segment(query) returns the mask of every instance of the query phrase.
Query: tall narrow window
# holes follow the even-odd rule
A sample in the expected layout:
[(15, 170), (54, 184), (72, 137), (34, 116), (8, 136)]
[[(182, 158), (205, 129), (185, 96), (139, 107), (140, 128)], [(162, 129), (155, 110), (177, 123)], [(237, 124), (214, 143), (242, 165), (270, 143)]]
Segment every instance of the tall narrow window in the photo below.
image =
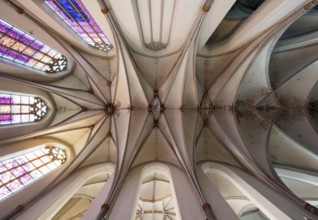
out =
[(9, 196), (13, 193), (34, 181), (40, 178), (63, 164), (66, 160), (66, 154), (64, 150), (59, 146), (47, 145), (41, 145), (39, 148), (33, 151), (1, 161), (0, 162), (0, 200), (1, 200)]
[(111, 50), (112, 46), (110, 42), (104, 34), (100, 28), (91, 15), (80, 0), (45, 0), (46, 3), (66, 22), (85, 42), (90, 45), (98, 49), (106, 52)]
[(48, 109), (46, 104), (41, 99), (37, 97), (17, 95), (5, 94), (0, 94), (0, 125), (9, 124), (24, 123), (38, 121), (42, 119), (46, 114)]
[(62, 54), (47, 46), (30, 36), (26, 34), (17, 28), (0, 19), (0, 57), (34, 68), (38, 70), (43, 71), (49, 73), (54, 73), (59, 72), (65, 69), (67, 64), (66, 58)]

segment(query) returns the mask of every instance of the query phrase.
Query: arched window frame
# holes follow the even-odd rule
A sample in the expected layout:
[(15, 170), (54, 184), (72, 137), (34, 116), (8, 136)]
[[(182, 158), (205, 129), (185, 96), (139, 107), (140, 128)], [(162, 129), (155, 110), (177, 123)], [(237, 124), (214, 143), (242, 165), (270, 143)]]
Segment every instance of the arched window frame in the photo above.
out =
[(20, 124), (40, 121), (47, 115), (48, 111), (48, 105), (40, 97), (28, 95), (16, 94), (4, 92), (0, 92), (0, 125)]
[(69, 156), (65, 146), (61, 144), (53, 143), (47, 143), (32, 148), (11, 154), (5, 156), (0, 158), (0, 201), (10, 197), (12, 195), (18, 191), (22, 190), (23, 188), (40, 179), (59, 167), (64, 164), (67, 160)]
[(21, 65), (30, 67), (46, 73), (57, 73), (62, 71), (66, 69), (67, 65), (67, 61), (65, 56), (60, 53), (52, 48), (44, 44), (38, 40), (32, 37), (13, 25), (7, 22), (0, 18), (0, 57), (6, 60), (14, 62)]
[[(78, 35), (79, 35), (81, 39), (89, 45), (101, 51), (107, 52), (113, 49), (113, 47), (106, 35), (101, 29), (87, 9), (84, 5), (81, 0), (45, 0), (46, 5), (60, 18)], [(71, 10), (66, 9), (67, 7)]]

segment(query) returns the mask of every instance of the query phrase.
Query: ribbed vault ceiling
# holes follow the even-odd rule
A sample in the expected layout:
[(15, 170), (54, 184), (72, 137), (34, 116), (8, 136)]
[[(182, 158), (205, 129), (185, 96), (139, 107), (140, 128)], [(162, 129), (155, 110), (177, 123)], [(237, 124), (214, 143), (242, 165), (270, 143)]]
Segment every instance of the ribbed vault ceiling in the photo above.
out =
[[(107, 199), (110, 203), (114, 200), (128, 172), (134, 167), (147, 162), (164, 162), (178, 166), (187, 174), (201, 201), (205, 201), (196, 178), (196, 170), (202, 162), (211, 161), (238, 167), (250, 173), (266, 184), (279, 188), (285, 187), (272, 167), (280, 167), (311, 171), (317, 175), (318, 133), (317, 105), (318, 101), (317, 46), (318, 33), (317, 24), (318, 14), (315, 10), (307, 12), (312, 7), (307, 0), (228, 1), (214, 0), (208, 12), (209, 1), (175, 0), (173, 5), (155, 1), (161, 7), (151, 8), (146, 1), (111, 0), (101, 1), (81, 0), (115, 46), (108, 54), (99, 53), (84, 45), (67, 28), (63, 28), (42, 9), (41, 0), (12, 0), (12, 2), (25, 10), (22, 15), (13, 12), (14, 7), (6, 1), (0, 1), (1, 16), (61, 51), (68, 59), (68, 71), (66, 75), (46, 76), (1, 61), (1, 78), (17, 87), (21, 86), (48, 93), (51, 99), (54, 115), (47, 125), (29, 130), (15, 127), (16, 131), (1, 129), (0, 145), (4, 145), (32, 138), (57, 138), (73, 146), (75, 158), (54, 183), (58, 183), (80, 167), (102, 162), (110, 162), (116, 165), (113, 189)], [(154, 10), (153, 19), (148, 17), (146, 10)], [(151, 35), (155, 41), (163, 44), (151, 44)], [(107, 7), (108, 13), (100, 12)], [(167, 15), (160, 18), (160, 13)]]

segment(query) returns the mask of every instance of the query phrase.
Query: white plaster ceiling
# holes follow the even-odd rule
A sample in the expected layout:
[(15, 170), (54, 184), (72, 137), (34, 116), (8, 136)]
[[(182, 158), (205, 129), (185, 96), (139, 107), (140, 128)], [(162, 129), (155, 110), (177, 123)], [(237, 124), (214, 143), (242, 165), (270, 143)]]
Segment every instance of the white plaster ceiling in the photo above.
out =
[[(305, 13), (304, 7), (310, 1), (304, 0), (267, 0), (253, 13), (226, 39), (216, 42), (209, 39), (235, 2), (213, 1), (210, 11), (203, 11), (206, 1), (176, 0), (174, 6), (167, 4), (163, 7), (151, 8), (155, 14), (162, 10), (174, 10), (170, 21), (164, 21), (164, 25), (171, 26), (168, 44), (162, 49), (157, 51), (146, 48), (143, 36), (151, 31), (146, 23), (140, 24), (139, 13), (150, 9), (146, 0), (115, 0), (90, 2), (83, 0), (85, 5), (115, 46), (111, 53), (102, 54), (89, 48), (42, 8), (40, 1), (14, 0), (26, 12), (16, 17), (9, 15), (15, 11), (10, 5), (1, 3), (2, 10), (6, 11), (2, 16), (18, 26), (24, 26), (20, 18), (25, 18), (28, 32), (34, 31), (34, 35), (67, 55), (71, 67), (66, 75), (42, 82), (43, 74), (34, 78), (18, 73), (10, 75), (18, 67), (4, 62), (0, 63), (4, 77), (33, 89), (43, 91), (51, 97), (55, 107), (52, 121), (45, 128), (39, 127), (29, 132), (16, 127), (17, 135), (7, 134), (2, 137), (0, 144), (37, 137), (48, 136), (63, 140), (73, 146), (76, 157), (56, 181), (61, 181), (78, 168), (96, 163), (109, 162), (116, 164), (114, 193), (110, 197), (115, 196), (130, 169), (141, 164), (157, 161), (173, 164), (184, 171), (198, 191), (196, 176), (196, 165), (208, 161), (217, 161), (226, 166), (234, 166), (246, 170), (261, 181), (279, 186), (283, 184), (273, 169), (272, 163), (310, 169), (315, 168), (318, 153), (317, 146), (318, 140), (317, 127), (307, 109), (309, 100), (317, 101), (316, 93), (311, 93), (317, 86), (316, 63), (308, 62), (318, 59), (310, 47), (317, 39), (316, 27), (311, 33), (303, 33), (300, 25), (292, 26), (295, 37), (279, 40), (280, 36), (294, 20)], [(227, 196), (241, 196), (231, 185), (221, 184), (220, 189)], [(146, 198), (153, 195), (146, 185), (141, 197)], [(108, 6), (108, 14), (103, 14), (100, 10), (103, 5)], [(298, 70), (293, 72), (289, 65), (294, 65), (297, 59)], [(275, 62), (276, 58), (284, 61), (283, 65)], [(224, 23), (225, 28), (231, 29), (233, 25)], [(158, 27), (159, 20), (154, 20), (153, 26)], [(160, 0), (155, 0), (155, 5), (162, 4)], [(306, 46), (300, 47), (301, 42), (306, 42)]]

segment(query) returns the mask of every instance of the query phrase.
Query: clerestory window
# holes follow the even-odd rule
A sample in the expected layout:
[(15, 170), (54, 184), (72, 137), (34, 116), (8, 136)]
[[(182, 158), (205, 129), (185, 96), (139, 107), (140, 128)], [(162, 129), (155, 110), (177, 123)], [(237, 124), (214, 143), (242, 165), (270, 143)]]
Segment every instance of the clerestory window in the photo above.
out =
[(44, 101), (37, 97), (28, 96), (22, 95), (4, 94), (0, 93), (0, 125), (13, 124), (26, 123), (31, 122), (35, 122), (40, 120), (47, 114), (48, 108)]
[(63, 20), (69, 26), (88, 44), (93, 47), (106, 52), (112, 50), (112, 45), (94, 19), (83, 4), (81, 0), (44, 0)]
[(10, 24), (1, 19), (0, 20), (0, 57), (5, 59), (11, 61), (48, 73), (54, 73), (62, 71), (66, 69), (67, 63), (65, 56), (53, 49), (32, 37)]
[(60, 145), (45, 144), (40, 146), (35, 150), (16, 156), (0, 161), (0, 200), (4, 199), (27, 185), (40, 178), (57, 168), (66, 162), (66, 152), (62, 149)]

